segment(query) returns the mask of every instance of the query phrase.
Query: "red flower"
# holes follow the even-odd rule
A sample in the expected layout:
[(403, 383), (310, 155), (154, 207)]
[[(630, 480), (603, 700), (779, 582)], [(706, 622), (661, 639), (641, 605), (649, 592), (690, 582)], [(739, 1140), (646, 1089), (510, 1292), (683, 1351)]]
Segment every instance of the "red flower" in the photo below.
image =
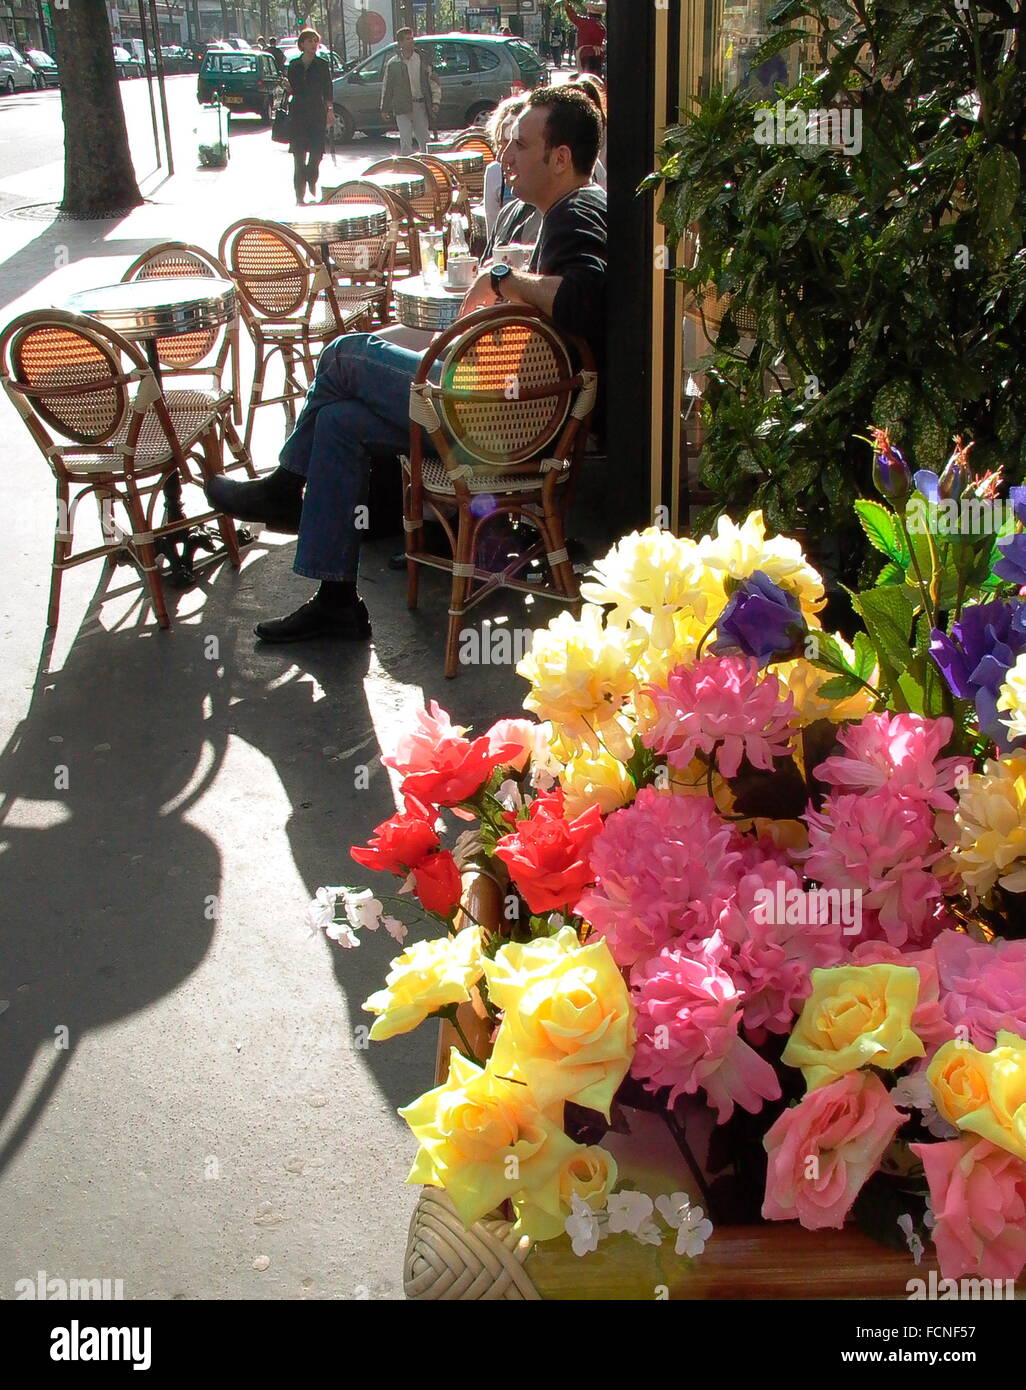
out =
[(603, 826), (600, 808), (595, 805), (571, 822), (558, 813), (555, 797), (538, 797), (532, 805), (530, 819), (518, 823), (516, 830), (498, 841), (495, 853), (509, 868), (511, 877), (533, 913), (541, 913), (575, 905), (586, 887), (594, 881), (594, 874), (588, 863), (592, 842)]
[(452, 855), (447, 849), (426, 855), (413, 870), (415, 891), (425, 909), (448, 918), (461, 899), (462, 888), (460, 872)]
[(402, 791), (436, 807), (456, 805), (473, 797), (485, 782), (494, 768), (511, 762), (521, 750), (517, 744), (507, 743), (492, 747), (486, 735), (472, 741), (460, 740), (451, 741), (437, 750), (437, 761), (431, 769), (407, 775), (402, 784)]
[(386, 870), (398, 874), (404, 874), (413, 869), (432, 851), (437, 849), (440, 842), (431, 822), (427, 809), (418, 805), (412, 798), (407, 800), (407, 811), (394, 816), (377, 826), (367, 847), (353, 847), (350, 854), (357, 863), (372, 869)]

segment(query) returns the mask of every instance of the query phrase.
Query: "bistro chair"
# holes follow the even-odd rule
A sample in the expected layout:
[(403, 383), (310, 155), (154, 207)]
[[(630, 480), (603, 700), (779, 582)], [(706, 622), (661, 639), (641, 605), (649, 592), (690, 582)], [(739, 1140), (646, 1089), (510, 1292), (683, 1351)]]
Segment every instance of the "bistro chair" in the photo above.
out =
[(485, 162), (480, 170), (460, 176), (471, 202), (480, 202), (484, 196), (484, 174), (486, 166), (495, 161), (496, 156), (486, 137), (479, 130), (460, 133), (451, 143), (450, 149), (454, 154), (463, 151), (482, 154)]
[[(369, 328), (369, 309), (365, 302), (341, 308), (328, 270), (317, 251), (298, 235), (280, 224), (246, 217), (231, 225), (220, 239), (219, 254), (238, 290), (241, 314), (254, 343), (256, 359), (244, 439), (247, 450), (250, 445), (256, 408), (274, 404), (283, 405), (290, 430), (296, 421), (295, 401), (304, 395), (315, 374), (314, 351), (362, 322)], [(265, 397), (264, 388), (267, 365), (276, 352), (281, 356), (285, 381), (281, 396)]]
[[(229, 559), (237, 568), (241, 560), (233, 521), (210, 509), (186, 518), (177, 500), (181, 482), (207, 481), (221, 471), (218, 408), (197, 402), (174, 406), (167, 401), (140, 348), (93, 319), (56, 309), (21, 314), (0, 335), (0, 380), (54, 474), (57, 487), (57, 516), (47, 626), (57, 626), (63, 570), (102, 556), (110, 563), (125, 554), (143, 574), (159, 626), (171, 627), (156, 560), (162, 538), (215, 518)], [(99, 509), (103, 543), (73, 555), (74, 522), (79, 503), (91, 493)], [(156, 525), (156, 507), (166, 498), (169, 517)], [(121, 530), (115, 520), (115, 506), (127, 517), (128, 530)], [(191, 477), (188, 459), (198, 460), (201, 478)]]
[[(453, 324), (426, 352), (411, 388), (411, 446), (409, 456), (402, 458), (409, 608), (417, 607), (420, 566), (442, 569), (452, 575), (445, 668), (447, 678), (457, 675), (460, 634), (466, 612), (497, 588), (508, 588), (577, 605), (580, 593), (566, 547), (565, 516), (573, 481), (583, 455), (598, 386), (592, 356), (584, 343), (573, 344), (581, 368), (574, 368), (570, 346), (543, 312), (523, 306), (501, 305), (478, 310)], [(536, 531), (539, 539), (497, 574), (479, 565), (479, 542), (490, 519), (504, 514), (527, 523)], [(451, 553), (444, 557), (424, 549), (425, 505), (442, 526)], [(544, 556), (550, 583), (524, 578), (523, 571)], [(428, 380), (433, 364), (442, 361), (441, 385)]]
[(417, 158), (429, 169), (435, 180), (440, 198), (447, 201), (447, 211), (466, 211), (469, 204), (466, 189), (461, 177), (435, 156), (426, 154)]
[[(239, 381), (239, 318), (230, 323), (185, 334), (171, 335), (156, 340), (156, 350), (162, 371), (165, 398), (169, 404), (181, 403), (174, 381), (178, 378), (198, 379), (205, 387), (194, 388), (192, 394), (204, 389), (219, 412), (222, 442), (232, 460), (224, 469), (244, 468), (251, 478), (257, 476), (248, 451), (239, 438), (236, 427), (242, 420), (241, 397)], [(121, 277), (123, 282), (152, 278), (183, 277), (208, 277), (230, 280), (229, 272), (216, 257), (199, 247), (180, 242), (165, 242), (153, 246), (136, 259)], [(229, 370), (229, 384), (223, 385), (226, 366)]]
[(414, 214), (417, 230), (443, 230), (445, 226), (444, 216), (450, 210), (451, 188), (447, 183), (444, 188), (433, 171), (420, 157), (406, 156), (392, 156), (374, 162), (363, 171), (363, 177), (375, 173), (413, 174), (421, 176), (426, 184), (424, 193), (407, 201)]
[(334, 277), (335, 292), (343, 309), (350, 303), (370, 303), (376, 326), (392, 322), (390, 307), (397, 245), (400, 237), (400, 216), (386, 192), (370, 182), (357, 179), (347, 181), (334, 189), (323, 191), (322, 201), (326, 204), (351, 203), (374, 203), (388, 213), (389, 225), (385, 235), (354, 240), (328, 243)]

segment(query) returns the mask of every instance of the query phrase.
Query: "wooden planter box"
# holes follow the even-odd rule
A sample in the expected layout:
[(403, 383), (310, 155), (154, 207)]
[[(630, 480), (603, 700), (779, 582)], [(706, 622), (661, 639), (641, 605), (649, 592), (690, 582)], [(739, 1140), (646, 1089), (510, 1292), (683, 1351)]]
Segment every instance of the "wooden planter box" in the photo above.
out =
[[(443, 1189), (424, 1187), (412, 1220), (404, 1265), (404, 1289), (411, 1300), (767, 1300), (908, 1299), (908, 1280), (927, 1277), (937, 1263), (927, 1258), (917, 1267), (909, 1254), (884, 1247), (855, 1228), (811, 1233), (794, 1223), (770, 1223), (759, 1226), (717, 1226), (702, 1256), (693, 1261), (674, 1255), (672, 1233), (665, 1233), (662, 1247), (642, 1245), (626, 1234), (608, 1237), (587, 1257), (575, 1256), (567, 1236), (537, 1244), (513, 1237), (511, 1223), (498, 1216), (484, 1219), (467, 1231)], [(501, 921), (502, 891), (494, 881), (476, 875), (467, 881), (465, 896), (469, 910), (484, 924)], [(490, 1034), (487, 1023), (468, 1003), (459, 1010), (460, 1023), (478, 1056), (489, 1052)], [(450, 1047), (459, 1041), (454, 1029), (446, 1021), (440, 1025), (437, 1082), (445, 1080)], [(674, 1181), (657, 1181), (652, 1193), (688, 1185), (686, 1178), (677, 1170)], [(652, 1150), (641, 1155), (636, 1166), (639, 1173), (652, 1172)], [(624, 1176), (624, 1153), (617, 1147), (616, 1157)], [(618, 1143), (630, 1147), (633, 1135)]]

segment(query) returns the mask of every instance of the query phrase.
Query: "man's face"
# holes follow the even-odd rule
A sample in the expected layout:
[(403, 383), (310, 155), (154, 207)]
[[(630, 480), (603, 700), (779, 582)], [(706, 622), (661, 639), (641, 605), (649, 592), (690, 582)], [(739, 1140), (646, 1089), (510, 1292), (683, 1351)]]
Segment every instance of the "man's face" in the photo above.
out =
[(545, 140), (547, 113), (544, 107), (530, 107), (518, 117), (513, 127), (510, 139), (501, 156), (511, 186), (519, 199), (545, 211), (554, 199), (570, 164), (569, 150), (564, 147), (547, 150)]
[(401, 54), (404, 59), (408, 59), (412, 57), (414, 53), (414, 42), (412, 37), (407, 36), (400, 39), (400, 48)]
[(310, 37), (302, 39), (299, 46), (303, 54), (312, 55), (316, 54), (317, 44), (317, 39)]

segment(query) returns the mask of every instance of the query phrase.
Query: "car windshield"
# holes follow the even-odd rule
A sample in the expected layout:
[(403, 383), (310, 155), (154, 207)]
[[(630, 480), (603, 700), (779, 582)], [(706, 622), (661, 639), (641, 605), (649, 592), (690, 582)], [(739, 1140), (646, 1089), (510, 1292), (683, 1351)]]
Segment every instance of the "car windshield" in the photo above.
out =
[(115, 46), (113, 50), (115, 59), (119, 61), (131, 61), (130, 56), (125, 49)]
[(228, 51), (213, 53), (207, 55), (204, 66), (209, 71), (224, 73), (243, 73), (256, 71), (257, 60), (255, 55), (246, 54)]
[(29, 50), (27, 55), (42, 66), (56, 66), (55, 62), (51, 56), (38, 50)]
[(542, 66), (537, 54), (524, 40), (509, 40), (506, 46), (512, 50), (521, 71), (527, 71), (536, 69)]

